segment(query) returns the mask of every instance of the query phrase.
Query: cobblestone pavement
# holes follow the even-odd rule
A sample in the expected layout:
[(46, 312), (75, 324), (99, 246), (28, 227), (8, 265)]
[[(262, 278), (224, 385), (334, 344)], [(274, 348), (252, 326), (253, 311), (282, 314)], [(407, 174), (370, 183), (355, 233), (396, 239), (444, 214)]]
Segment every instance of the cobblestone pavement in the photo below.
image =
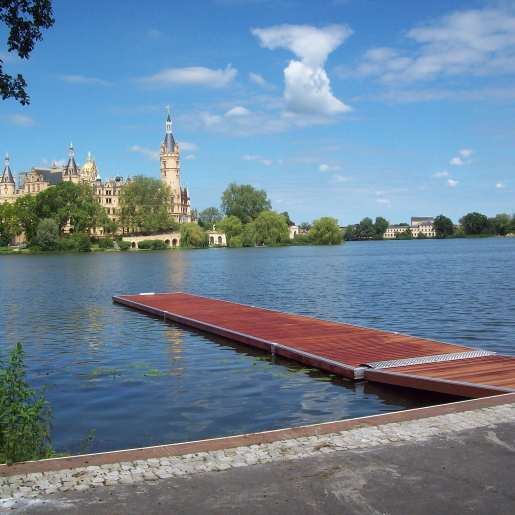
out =
[(340, 432), (240, 447), (229, 449), (176, 456), (70, 469), (53, 472), (34, 473), (0, 478), (0, 508), (6, 507), (13, 498), (33, 497), (42, 494), (71, 491), (85, 491), (106, 486), (153, 481), (166, 478), (186, 476), (212, 471), (222, 471), (235, 468), (323, 455), (340, 451), (365, 449), (397, 442), (420, 441), (425, 440), (432, 436), (470, 429), (493, 426), (500, 423), (515, 421), (515, 403), (416, 420), (348, 430)]

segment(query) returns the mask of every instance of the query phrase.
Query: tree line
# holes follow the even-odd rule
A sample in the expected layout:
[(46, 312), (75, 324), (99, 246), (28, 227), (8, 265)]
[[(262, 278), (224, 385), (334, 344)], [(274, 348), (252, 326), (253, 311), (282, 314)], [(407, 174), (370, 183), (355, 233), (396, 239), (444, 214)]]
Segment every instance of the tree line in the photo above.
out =
[[(457, 238), (469, 236), (504, 236), (511, 233), (515, 233), (515, 213), (511, 215), (504, 213), (498, 214), (492, 218), (477, 212), (471, 212), (458, 219), (459, 224), (458, 228), (449, 217), (442, 215), (435, 217), (433, 227), (435, 233), (435, 237), (439, 239), (446, 238)], [(346, 226), (344, 238), (346, 241), (357, 240), (378, 240), (383, 239), (385, 233), (390, 224), (387, 220), (382, 217), (377, 217), (374, 223), (372, 218), (366, 217), (359, 224)], [(415, 238), (408, 223), (401, 223), (396, 226), (406, 226), (405, 231), (398, 232), (395, 239), (410, 239)], [(428, 237), (420, 231), (418, 238), (420, 239)]]
[(265, 189), (258, 190), (250, 185), (239, 185), (232, 182), (222, 194), (220, 208), (212, 207), (207, 208), (199, 213), (198, 224), (206, 229), (212, 229), (214, 225), (217, 231), (223, 232), (226, 236), (228, 247), (252, 247), (258, 245), (276, 246), (281, 245), (295, 245), (322, 244), (326, 245), (341, 244), (343, 240), (343, 233), (340, 229), (336, 219), (329, 217), (323, 217), (314, 221), (309, 231), (302, 235), (298, 234), (290, 240), (290, 228), (293, 224), (287, 212), (279, 213), (273, 210)]

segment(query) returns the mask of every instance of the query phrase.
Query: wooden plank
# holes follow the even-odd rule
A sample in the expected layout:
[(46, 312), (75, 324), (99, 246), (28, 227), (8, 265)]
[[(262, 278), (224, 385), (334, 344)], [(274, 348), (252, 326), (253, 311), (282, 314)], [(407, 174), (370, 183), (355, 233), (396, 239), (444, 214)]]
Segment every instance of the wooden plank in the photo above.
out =
[(302, 316), (180, 293), (167, 294), (113, 296), (114, 301), (167, 319), (269, 351), (273, 348), (275, 353), (352, 379), (364, 378), (374, 381), (472, 397), (481, 397), (515, 390), (515, 357), (499, 356), (488, 356), (399, 367), (392, 369), (374, 370), (362, 368), (363, 363), (415, 358), (464, 352), (474, 349), (457, 345)]

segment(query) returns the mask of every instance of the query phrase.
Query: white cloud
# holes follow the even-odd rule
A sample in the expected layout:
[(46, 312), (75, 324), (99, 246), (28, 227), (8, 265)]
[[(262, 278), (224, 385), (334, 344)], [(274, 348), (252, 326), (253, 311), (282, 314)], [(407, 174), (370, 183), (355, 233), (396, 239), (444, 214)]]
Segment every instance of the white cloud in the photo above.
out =
[(438, 172), (433, 175), (432, 176), (432, 177), (437, 178), (441, 178), (449, 176), (449, 173), (446, 171), (442, 171), (444, 172)]
[(251, 114), (251, 111), (243, 107), (239, 106), (238, 106), (231, 109), (225, 113), (225, 116), (245, 116)]
[(377, 204), (378, 203), (389, 204), (389, 200), (385, 199), (376, 199)]
[(195, 155), (190, 154), (190, 155), (185, 156), (185, 159), (188, 160), (195, 160), (197, 159)]
[(349, 27), (342, 25), (330, 25), (322, 29), (310, 26), (289, 25), (285, 24), (264, 29), (253, 29), (251, 33), (260, 39), (261, 46), (271, 49), (282, 48), (292, 51), (302, 61), (292, 60), (284, 71), (285, 81), (285, 90), (284, 94), (287, 110), (293, 113), (306, 114), (332, 115), (353, 110), (333, 96), (329, 79), (323, 67), (330, 53), (343, 43), (353, 32)]
[(194, 151), (199, 150), (199, 147), (196, 145), (192, 143), (186, 142), (179, 142), (180, 148), (182, 150), (190, 151)]
[(498, 182), (495, 186), (495, 188), (500, 189), (506, 188), (506, 185), (499, 183)]
[(220, 123), (222, 119), (221, 116), (217, 115), (211, 115), (208, 113), (201, 113), (201, 116), (203, 120), (205, 125), (209, 127)]
[(334, 174), (331, 182), (339, 183), (343, 182), (347, 182), (351, 180), (350, 179), (338, 174)]
[(515, 71), (515, 18), (512, 11), (487, 7), (483, 9), (472, 9), (453, 12), (427, 24), (409, 30), (405, 36), (419, 46), (413, 51), (402, 52), (388, 47), (371, 49), (363, 55), (362, 62), (355, 68), (354, 75), (363, 76), (376, 75), (385, 83), (409, 82), (434, 79), (441, 76), (455, 77), (461, 75), (471, 75), (480, 76), (510, 74)]
[(382, 191), (375, 191), (374, 194), (380, 196), (385, 195), (386, 192)]
[(273, 160), (269, 159), (265, 159), (258, 155), (245, 155), (241, 158), (248, 161), (259, 161), (263, 164), (267, 166), (270, 166), (273, 162)]
[(263, 87), (267, 85), (267, 83), (260, 74), (258, 74), (250, 73), (249, 76), (251, 81), (252, 81), (258, 84)]
[(147, 160), (152, 161), (159, 161), (159, 152), (154, 150), (142, 147), (138, 145), (134, 145), (134, 146), (126, 148), (126, 151), (139, 153), (147, 159)]
[(460, 185), (460, 181), (456, 180), (448, 179), (448, 181), (447, 181), (449, 186), (454, 187), (458, 185), (459, 183)]
[(36, 124), (35, 120), (30, 116), (25, 114), (17, 113), (13, 113), (11, 114), (6, 114), (0, 115), (1, 118), (10, 121), (11, 125), (20, 126), (31, 126)]
[(318, 169), (319, 172), (334, 171), (340, 170), (340, 167), (338, 166), (332, 166), (325, 164), (321, 164)]
[(60, 75), (61, 79), (67, 82), (78, 84), (93, 84), (106, 85), (110, 85), (110, 83), (101, 79), (90, 77), (79, 75)]
[(152, 76), (136, 79), (136, 81), (142, 84), (157, 88), (178, 85), (198, 85), (217, 88), (226, 87), (231, 83), (237, 74), (237, 70), (232, 68), (230, 64), (223, 70), (222, 69), (214, 70), (203, 67), (173, 68), (167, 68)]
[(148, 31), (147, 36), (151, 38), (159, 39), (163, 36), (162, 35), (161, 31), (160, 31), (156, 29)]
[(469, 149), (464, 149), (459, 151), (460, 156), (461, 156), (466, 159), (464, 160), (460, 158), (462, 157), (456, 157), (452, 158), (449, 162), (449, 164), (454, 165), (461, 166), (473, 163), (475, 161), (471, 159), (468, 158), (477, 151)]

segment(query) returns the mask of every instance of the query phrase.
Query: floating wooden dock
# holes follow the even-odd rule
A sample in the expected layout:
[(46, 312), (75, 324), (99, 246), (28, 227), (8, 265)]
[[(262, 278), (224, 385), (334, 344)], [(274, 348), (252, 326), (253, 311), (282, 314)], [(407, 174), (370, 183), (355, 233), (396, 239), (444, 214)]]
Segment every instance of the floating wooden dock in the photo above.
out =
[(291, 314), (181, 293), (145, 294), (113, 297), (113, 301), (175, 322), (269, 351), (274, 354), (286, 357), (353, 380), (366, 380), (474, 398), (485, 397), (515, 391), (515, 357), (497, 355), (491, 352), (409, 336)]

